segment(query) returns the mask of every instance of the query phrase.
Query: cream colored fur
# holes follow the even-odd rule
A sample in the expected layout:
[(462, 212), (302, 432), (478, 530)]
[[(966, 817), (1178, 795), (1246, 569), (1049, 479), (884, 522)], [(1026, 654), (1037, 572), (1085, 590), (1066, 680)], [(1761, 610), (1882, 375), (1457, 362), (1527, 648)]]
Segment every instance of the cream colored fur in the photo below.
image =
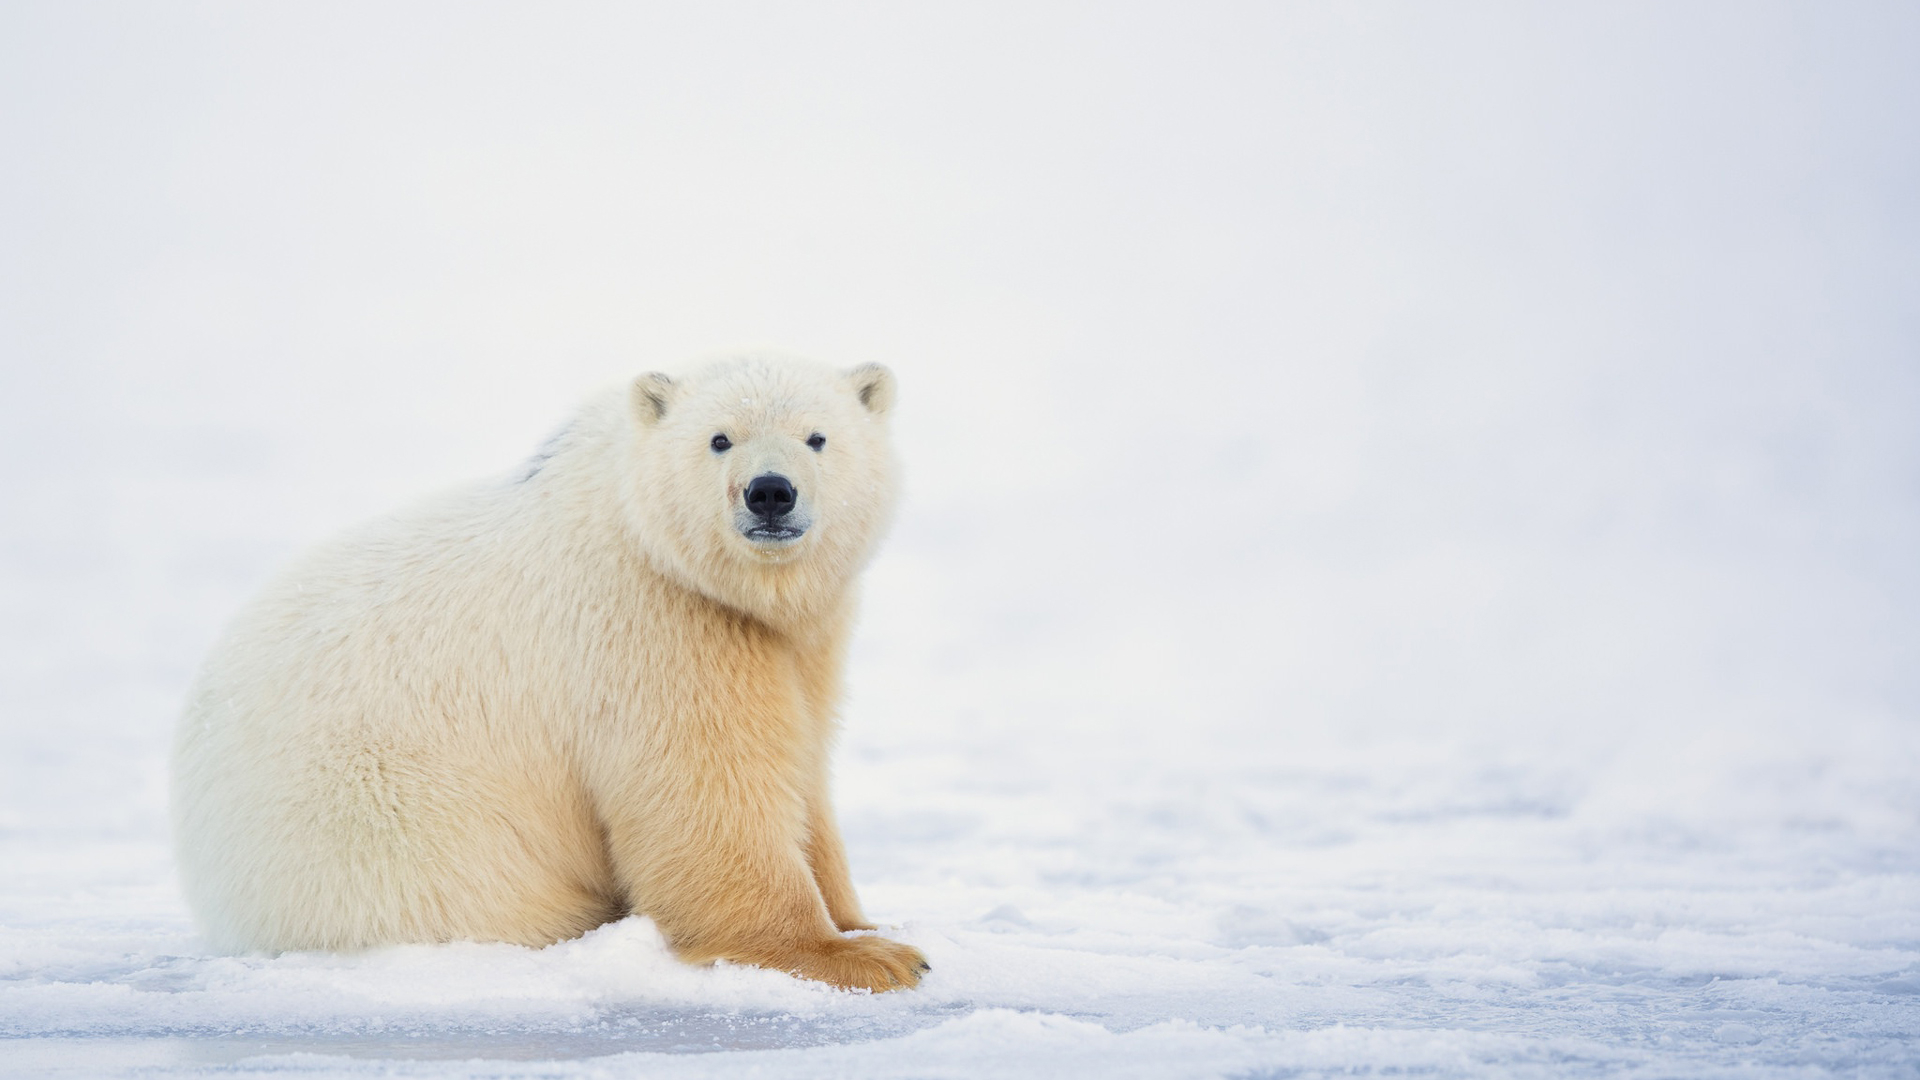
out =
[[(926, 966), (916, 949), (878, 937), (839, 932), (869, 928), (856, 899), (828, 795), (828, 758), (857, 578), (890, 516), (895, 471), (886, 426), (893, 379), (877, 365), (842, 373), (793, 360), (751, 357), (713, 363), (680, 380), (652, 374), (594, 401), (527, 467), (362, 527), (296, 563), (239, 617), (203, 667), (176, 738), (173, 803), (180, 869), (190, 903), (220, 950), (353, 949), (385, 943), (473, 939), (545, 946), (633, 912), (651, 916), (683, 959), (751, 962), (852, 988), (913, 986)], [(806, 534), (783, 545), (751, 542), (741, 532), (744, 484), (768, 471), (793, 481)], [(724, 454), (709, 448), (715, 432), (734, 442)]]

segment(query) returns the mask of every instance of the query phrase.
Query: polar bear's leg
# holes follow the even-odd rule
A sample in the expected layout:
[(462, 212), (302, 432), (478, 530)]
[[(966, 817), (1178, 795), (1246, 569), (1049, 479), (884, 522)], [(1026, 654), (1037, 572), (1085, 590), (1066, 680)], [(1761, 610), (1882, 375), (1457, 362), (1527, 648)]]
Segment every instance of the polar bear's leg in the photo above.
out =
[(808, 812), (806, 858), (834, 926), (841, 931), (876, 929), (863, 914), (853, 886), (843, 844), (823, 778), (808, 796)]
[[(694, 963), (725, 959), (785, 971), (841, 986), (881, 990), (915, 985), (926, 965), (918, 950), (880, 937), (841, 937), (808, 859), (809, 809), (801, 763), (821, 758), (798, 708), (789, 669), (776, 657), (733, 655), (729, 671), (664, 686), (656, 702), (669, 735), (650, 746), (651, 754), (622, 763), (600, 760), (606, 782), (600, 802), (613, 874), (635, 912), (651, 917), (682, 958)], [(711, 685), (728, 687), (727, 696), (700, 692)], [(844, 881), (844, 855), (835, 879)]]

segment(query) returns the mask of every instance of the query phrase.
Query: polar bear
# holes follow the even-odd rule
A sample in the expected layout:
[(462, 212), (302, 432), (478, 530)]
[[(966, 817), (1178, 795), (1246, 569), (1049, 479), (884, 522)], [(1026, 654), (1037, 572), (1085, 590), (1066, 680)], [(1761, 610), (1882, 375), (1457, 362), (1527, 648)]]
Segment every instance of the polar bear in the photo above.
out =
[(223, 951), (346, 950), (388, 943), (475, 940), (545, 946), (634, 912), (651, 917), (683, 960), (751, 963), (850, 988), (912, 987), (929, 967), (918, 950), (866, 931), (828, 795), (828, 757), (857, 581), (892, 513), (896, 472), (887, 425), (895, 379), (878, 364), (845, 371), (758, 354), (713, 362), (678, 379), (653, 373), (591, 402), (523, 468), (359, 528), (293, 565), (236, 619), (201, 670), (182, 717), (174, 750), (173, 811), (179, 869), (190, 903), (213, 945)]

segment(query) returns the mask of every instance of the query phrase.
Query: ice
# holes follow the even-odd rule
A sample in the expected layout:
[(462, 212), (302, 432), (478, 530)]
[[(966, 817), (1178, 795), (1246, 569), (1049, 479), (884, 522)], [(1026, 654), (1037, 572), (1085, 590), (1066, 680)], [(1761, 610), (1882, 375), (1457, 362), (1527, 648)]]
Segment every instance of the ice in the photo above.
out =
[[(0, 1076), (1533, 1077), (1910, 1077), (1920, 1065), (1920, 344), (1916, 14), (1908, 7), (773, 6), (742, 8), (89, 7), (23, 3), (0, 15), (0, 706)], [(272, 957), (211, 955), (182, 906), (168, 847), (164, 758), (186, 681), (226, 617), (294, 550), (442, 485), (524, 464), (592, 388), (739, 343), (893, 366), (906, 494), (893, 538), (866, 578), (835, 795), (865, 907), (934, 965), (913, 993), (854, 995), (745, 967), (686, 968), (639, 918), (539, 951), (476, 943)]]

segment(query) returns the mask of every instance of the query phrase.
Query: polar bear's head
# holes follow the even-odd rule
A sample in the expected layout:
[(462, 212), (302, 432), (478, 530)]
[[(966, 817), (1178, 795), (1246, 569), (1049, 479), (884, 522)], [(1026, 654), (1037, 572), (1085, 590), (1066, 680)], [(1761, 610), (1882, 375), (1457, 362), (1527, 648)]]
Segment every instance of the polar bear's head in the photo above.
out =
[(839, 591), (865, 563), (890, 518), (894, 497), (894, 463), (886, 419), (894, 398), (894, 378), (885, 366), (867, 365), (843, 371), (791, 358), (748, 356), (715, 361), (679, 378), (650, 373), (633, 381), (629, 401), (636, 437), (629, 503), (641, 541), (655, 561), (712, 597), (759, 614), (817, 603), (824, 591)]

